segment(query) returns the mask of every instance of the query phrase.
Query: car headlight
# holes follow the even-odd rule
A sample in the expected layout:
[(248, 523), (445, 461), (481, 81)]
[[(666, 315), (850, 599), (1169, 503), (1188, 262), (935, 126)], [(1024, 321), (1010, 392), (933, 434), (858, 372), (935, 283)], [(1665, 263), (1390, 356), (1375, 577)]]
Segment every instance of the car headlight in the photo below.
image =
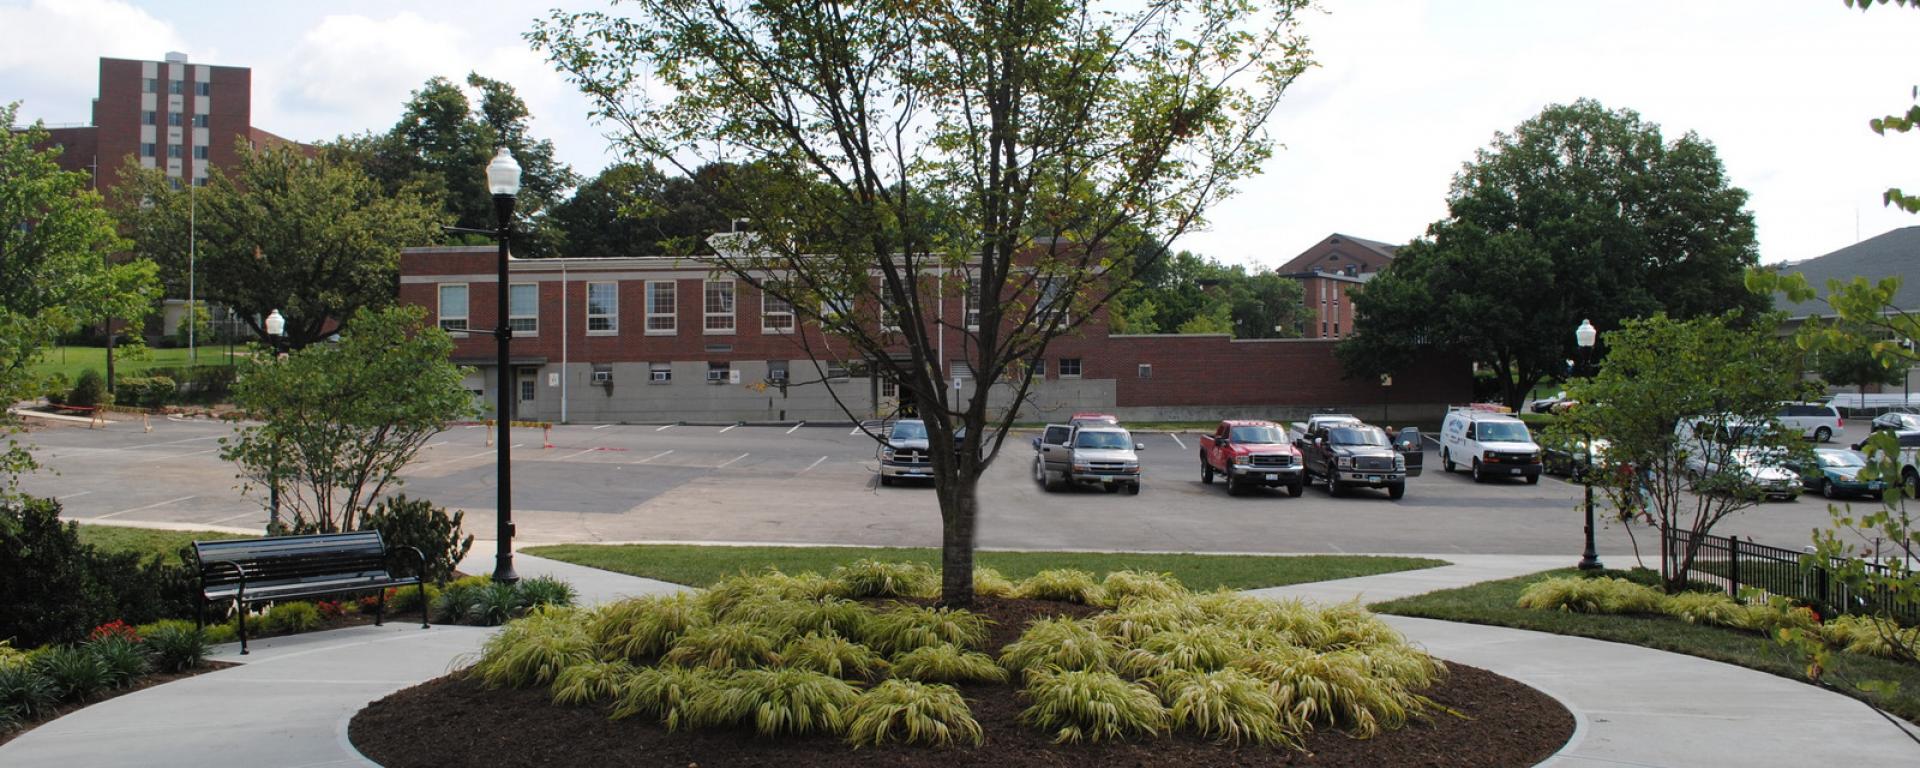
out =
[(890, 461), (894, 459), (895, 455), (895, 449), (888, 447), (882, 449), (882, 458), (886, 461)]
[(1077, 463), (1073, 465), (1074, 471), (1081, 472), (1089, 471), (1089, 465), (1082, 463)]
[(1237, 455), (1232, 458), (1232, 463), (1236, 465), (1244, 465), (1250, 463), (1250, 456), (1246, 455)]
[(1350, 456), (1339, 456), (1336, 460), (1336, 466), (1342, 468), (1350, 468), (1353, 464), (1353, 458)]
[(1404, 470), (1406, 467), (1406, 460), (1404, 456), (1396, 455), (1394, 466), (1396, 470)]
[(1496, 453), (1491, 450), (1485, 450), (1483, 453), (1483, 460), (1492, 461), (1496, 459)]

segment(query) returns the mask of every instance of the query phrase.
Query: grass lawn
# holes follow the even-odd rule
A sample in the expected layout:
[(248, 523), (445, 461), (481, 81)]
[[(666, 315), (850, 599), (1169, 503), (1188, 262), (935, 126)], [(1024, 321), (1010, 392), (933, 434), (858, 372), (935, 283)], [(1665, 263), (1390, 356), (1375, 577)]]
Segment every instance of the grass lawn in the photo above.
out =
[[(76, 381), (84, 370), (91, 368), (104, 375), (106, 352), (104, 347), (61, 346), (48, 349), (37, 362), (28, 368), (33, 375), (63, 374), (70, 383)], [(115, 375), (139, 375), (151, 368), (178, 368), (190, 365), (188, 348), (148, 348), (141, 360), (127, 360), (121, 351), (116, 350)], [(198, 349), (198, 366), (227, 365), (226, 346), (203, 346)], [(237, 355), (244, 352), (244, 348), (236, 347)]]
[[(1014, 581), (1046, 569), (1077, 568), (1101, 575), (1126, 568), (1171, 573), (1190, 589), (1204, 591), (1218, 588), (1245, 589), (1338, 579), (1445, 565), (1445, 561), (1403, 557), (1326, 556), (1237, 556), (1170, 554), (1028, 552), (978, 552), (976, 564), (993, 568)], [(938, 566), (938, 550), (930, 548), (757, 547), (672, 545), (556, 545), (527, 548), (528, 554), (700, 588), (740, 571), (755, 572), (771, 565), (789, 573), (813, 571), (825, 574), (837, 565), (864, 558), (893, 562), (909, 561)]]
[[(1804, 668), (1786, 649), (1760, 634), (1719, 627), (1695, 625), (1667, 616), (1586, 614), (1518, 608), (1516, 602), (1527, 585), (1547, 577), (1582, 575), (1574, 569), (1563, 569), (1379, 603), (1369, 607), (1382, 613), (1519, 628), (1630, 644), (1716, 660), (1805, 682)], [(1920, 666), (1836, 651), (1826, 681), (1846, 695), (1866, 699), (1906, 720), (1920, 722)], [(1895, 681), (1899, 689), (1892, 695), (1863, 691), (1851, 685), (1874, 680)], [(1657, 580), (1643, 574), (1608, 571), (1606, 575), (1622, 576), (1649, 584)]]
[(178, 562), (178, 551), (196, 540), (247, 538), (236, 534), (210, 531), (175, 531), (104, 525), (84, 524), (78, 527), (81, 541), (94, 547), (104, 553), (113, 553), (130, 551), (140, 553), (143, 559), (153, 554), (165, 554), (171, 562)]

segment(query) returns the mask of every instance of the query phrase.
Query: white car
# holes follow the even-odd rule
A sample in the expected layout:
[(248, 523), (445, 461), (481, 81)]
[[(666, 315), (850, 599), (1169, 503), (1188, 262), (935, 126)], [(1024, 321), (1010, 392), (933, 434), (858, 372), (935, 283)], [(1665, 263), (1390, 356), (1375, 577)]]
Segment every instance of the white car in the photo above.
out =
[(1458, 466), (1468, 467), (1476, 483), (1496, 478), (1523, 477), (1530, 485), (1538, 482), (1543, 469), (1541, 448), (1535, 443), (1525, 424), (1511, 415), (1472, 407), (1456, 407), (1449, 410), (1441, 428), (1441, 460), (1444, 471), (1451, 472)]
[(1803, 488), (1799, 474), (1787, 466), (1787, 457), (1776, 448), (1765, 447), (1760, 436), (1762, 431), (1775, 429), (1770, 425), (1733, 419), (1699, 418), (1685, 419), (1676, 425), (1675, 432), (1686, 455), (1686, 470), (1693, 486), (1697, 488), (1724, 486), (1729, 490), (1752, 492), (1764, 497), (1792, 500), (1798, 497)]
[(1820, 443), (1830, 442), (1833, 436), (1840, 433), (1844, 427), (1844, 420), (1834, 406), (1822, 403), (1784, 403), (1774, 419), (1789, 428), (1797, 431), (1803, 437), (1811, 438)]
[(1899, 432), (1920, 431), (1920, 414), (1898, 411), (1890, 411), (1874, 418), (1870, 425), (1871, 432), (1894, 431)]

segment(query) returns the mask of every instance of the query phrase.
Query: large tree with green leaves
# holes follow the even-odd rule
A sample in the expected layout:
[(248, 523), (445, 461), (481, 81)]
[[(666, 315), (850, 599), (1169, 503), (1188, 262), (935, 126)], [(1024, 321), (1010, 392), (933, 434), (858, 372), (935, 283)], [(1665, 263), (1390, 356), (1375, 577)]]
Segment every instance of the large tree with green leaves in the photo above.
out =
[(301, 347), (335, 334), (345, 320), (362, 308), (387, 306), (397, 297), (399, 249), (433, 242), (441, 221), (435, 209), (418, 195), (387, 192), (355, 165), (323, 151), (315, 158), (295, 147), (241, 148), (239, 162), (230, 169), (216, 170), (205, 187), (178, 189), (159, 171), (128, 166), (117, 209), (139, 253), (161, 264), (171, 293), (185, 296), (191, 259), (199, 298), (234, 308), (259, 338), (266, 339), (262, 320), (276, 308), (285, 316), (288, 341)]
[(1303, 335), (1312, 315), (1303, 303), (1300, 283), (1268, 270), (1249, 270), (1242, 265), (1228, 265), (1184, 251), (1162, 260), (1146, 254), (1137, 259), (1142, 267), (1114, 299), (1114, 332), (1126, 333), (1186, 332), (1197, 333), (1227, 333), (1239, 338), (1295, 338)]
[[(148, 312), (158, 294), (155, 265), (146, 259), (114, 260), (125, 245), (86, 174), (60, 171), (56, 161), (57, 150), (36, 149), (48, 136), (38, 123), (24, 130), (0, 130), (0, 403), (40, 396), (45, 384), (30, 374), (28, 368), (57, 337), (85, 325), (115, 318), (135, 323)], [(0, 457), (0, 500), (10, 494), (17, 474), (34, 468), (30, 454), (12, 439)], [(13, 126), (19, 104), (0, 105), (0, 126)], [(0, 433), (12, 432), (13, 421), (0, 414)]]
[[(966, 360), (979, 381), (1009, 381), (1016, 403), (1029, 392), (1031, 361), (1101, 308), (1117, 285), (1102, 278), (1114, 258), (1140, 244), (1123, 236), (1133, 231), (1163, 250), (1268, 157), (1272, 144), (1263, 127), (1283, 92), (1309, 62), (1295, 26), (1303, 0), (1097, 7), (1090, 2), (735, 2), (731, 0), (658, 0), (630, 5), (626, 13), (555, 13), (529, 36), (587, 94), (633, 160), (690, 167), (721, 160), (741, 163), (714, 197), (740, 202), (733, 214), (754, 220), (753, 237), (728, 239), (714, 258), (719, 270), (790, 303), (803, 323), (827, 332), (832, 355), (856, 356), (912, 394), (928, 425), (942, 519), (943, 602), (971, 603), (978, 478), (999, 452), (1018, 409), (989, 410), (990, 387), (952, 390), (936, 333), (964, 333)], [(971, 287), (978, 326), (935, 307)], [(881, 310), (904, 321), (880, 323)]]
[(739, 201), (717, 199), (715, 195), (734, 186), (723, 178), (735, 172), (731, 164), (713, 163), (694, 169), (690, 175), (669, 175), (648, 164), (620, 163), (608, 167), (593, 179), (581, 185), (571, 198), (555, 207), (547, 222), (566, 242), (566, 256), (580, 258), (656, 255), (712, 254), (706, 237), (732, 228), (729, 212), (745, 208)]
[(1421, 349), (1437, 349), (1463, 354), (1496, 372), (1507, 404), (1518, 407), (1534, 383), (1557, 373), (1574, 352), (1573, 329), (1586, 319), (1602, 330), (1660, 311), (1680, 320), (1738, 309), (1752, 313), (1768, 308), (1765, 299), (1741, 289), (1742, 271), (1757, 262), (1755, 230), (1745, 191), (1730, 185), (1712, 144), (1691, 132), (1668, 142), (1658, 127), (1629, 110), (1614, 110), (1586, 99), (1549, 107), (1481, 150), (1453, 181), (1447, 218), (1430, 225), (1426, 237), (1398, 251), (1393, 263), (1354, 296), (1357, 335), (1341, 345), (1341, 359), (1356, 374), (1390, 373)]
[(359, 311), (337, 345), (316, 345), (285, 356), (256, 355), (236, 382), (234, 402), (257, 423), (242, 427), (235, 438), (221, 438), (222, 457), (238, 465), (246, 492), (259, 493), (278, 486), (281, 504), (291, 515), (290, 530), (330, 532), (358, 529), (358, 517), (401, 481), (396, 477), (432, 436), (475, 411), (472, 397), (461, 385), (463, 370), (449, 362), (453, 342), (445, 332), (427, 323), (424, 308), (400, 306)]

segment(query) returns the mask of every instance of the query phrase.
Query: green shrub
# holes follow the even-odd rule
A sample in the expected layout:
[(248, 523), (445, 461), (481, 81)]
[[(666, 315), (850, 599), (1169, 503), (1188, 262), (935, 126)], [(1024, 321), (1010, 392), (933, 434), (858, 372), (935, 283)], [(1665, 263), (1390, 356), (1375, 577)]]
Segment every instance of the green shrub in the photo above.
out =
[(682, 634), (663, 658), (664, 662), (686, 666), (701, 666), (719, 670), (779, 665), (780, 657), (775, 649), (780, 646), (783, 638), (777, 637), (771, 629), (757, 625), (738, 623), (724, 623), (695, 627)]
[(53, 681), (35, 664), (18, 663), (0, 666), (0, 713), (15, 721), (22, 721), (35, 718), (50, 712), (58, 702), (59, 694)]
[(576, 599), (576, 592), (567, 581), (551, 577), (541, 576), (521, 580), (515, 585), (519, 598), (518, 603), (519, 609), (529, 609), (542, 606), (572, 607)]
[(603, 657), (641, 661), (663, 654), (683, 634), (692, 628), (709, 623), (709, 618), (692, 593), (681, 592), (673, 594), (631, 598), (604, 605), (594, 611), (588, 624), (588, 632)]
[(572, 705), (612, 702), (622, 687), (638, 670), (625, 660), (609, 661), (592, 660), (566, 667), (554, 680), (551, 687), (553, 702), (559, 705)]
[(1170, 573), (1155, 573), (1137, 570), (1124, 570), (1109, 573), (1100, 586), (1106, 600), (1116, 605), (1121, 604), (1130, 599), (1168, 600), (1189, 594), (1185, 587)]
[(818, 599), (784, 599), (772, 603), (753, 620), (778, 627), (794, 635), (813, 633), (833, 634), (849, 638), (862, 638), (866, 627), (875, 614), (872, 609), (861, 603), (834, 597), (825, 597)]
[(1056, 743), (1098, 742), (1139, 737), (1153, 737), (1165, 731), (1168, 713), (1155, 695), (1146, 688), (1129, 682), (1111, 673), (1100, 671), (1033, 670), (1029, 673), (1024, 695), (1031, 704), (1018, 716), (1021, 724), (1052, 732)]
[(145, 408), (155, 408), (175, 401), (178, 389), (176, 382), (171, 378), (163, 376), (152, 376), (148, 377), (120, 377), (116, 383), (114, 401), (121, 404)]
[[(1439, 673), (1408, 664), (1380, 666), (1375, 661), (1386, 658), (1384, 654), (1350, 649), (1323, 653), (1292, 646), (1269, 647), (1237, 662), (1234, 666), (1266, 682), (1285, 719), (1314, 725), (1340, 728), (1356, 738), (1367, 738), (1403, 725), (1411, 714), (1424, 710), (1432, 702), (1413, 692), (1424, 677), (1430, 680)], [(1394, 677), (1389, 670), (1399, 669), (1406, 677)]]
[(1081, 671), (1108, 671), (1116, 652), (1111, 643), (1092, 628), (1092, 624), (1061, 617), (1033, 620), (1018, 640), (1003, 647), (1000, 658), (1001, 665), (1017, 675), (1023, 675), (1033, 670), (1051, 668)]
[(1920, 647), (1920, 628), (1906, 627), (1885, 618), (1843, 615), (1823, 625), (1823, 634), (1829, 644), (1848, 652), (1892, 659), (1910, 658), (1914, 650)]
[(207, 624), (201, 629), (210, 646), (236, 641), (235, 629), (232, 624)]
[(1300, 731), (1282, 722), (1279, 709), (1265, 682), (1239, 670), (1223, 669), (1210, 672), (1173, 672), (1152, 681), (1168, 711), (1171, 728), (1221, 743), (1271, 745), (1299, 748)]
[(1612, 577), (1557, 577), (1542, 580), (1527, 587), (1517, 603), (1520, 608), (1606, 614), (1641, 613), (1658, 613), (1663, 595), (1656, 589), (1624, 579)]
[(29, 664), (28, 654), (13, 647), (9, 640), (0, 640), (0, 668)]
[(163, 671), (174, 672), (197, 668), (203, 664), (212, 644), (206, 632), (195, 626), (193, 622), (181, 620), (167, 620), (152, 624), (142, 625), (136, 629), (151, 652), (156, 666)]
[(113, 596), (97, 582), (93, 550), (80, 541), (77, 523), (60, 521), (60, 505), (56, 500), (23, 497), (0, 502), (0, 634), (25, 647), (82, 641), (91, 628), (112, 618)]
[(593, 646), (585, 630), (583, 617), (571, 608), (549, 607), (535, 608), (524, 617), (508, 623), (483, 645), (480, 658), (471, 669), (490, 687), (525, 688), (549, 684), (566, 668), (593, 660)]
[(942, 642), (977, 649), (984, 645), (989, 633), (989, 621), (984, 617), (962, 609), (935, 608), (901, 605), (893, 609), (880, 613), (869, 620), (863, 640), (877, 651), (891, 655)]
[(831, 574), (832, 580), (844, 586), (845, 596), (856, 599), (875, 597), (930, 597), (938, 594), (939, 580), (937, 572), (930, 566), (920, 563), (886, 563), (868, 559), (861, 559), (852, 563), (836, 567)]
[(847, 741), (856, 746), (878, 746), (889, 742), (944, 747), (963, 742), (979, 747), (984, 741), (982, 731), (959, 692), (951, 686), (893, 679), (885, 681), (859, 696), (844, 712)]
[(1119, 608), (1091, 616), (1091, 625), (1102, 635), (1112, 640), (1117, 646), (1130, 647), (1156, 633), (1189, 626), (1207, 618), (1192, 601), (1179, 599), (1161, 600), (1134, 599), (1122, 603)]
[(1087, 571), (1075, 569), (1051, 569), (1041, 571), (1020, 582), (1016, 593), (1018, 597), (1030, 599), (1062, 601), (1090, 605), (1102, 605), (1105, 597), (1094, 575)]
[(361, 530), (378, 530), (390, 551), (399, 552), (408, 547), (417, 548), (422, 554), (426, 568), (421, 574), (419, 563), (407, 553), (394, 557), (399, 575), (414, 576), (441, 585), (450, 579), (459, 561), (468, 553), (474, 540), (472, 535), (463, 535), (464, 511), (449, 512), (424, 499), (410, 499), (404, 495), (396, 495), (383, 500), (361, 518)]
[(1660, 604), (1660, 612), (1679, 618), (1688, 623), (1716, 626), (1740, 627), (1746, 616), (1746, 607), (1723, 593), (1684, 592), (1663, 597)]
[(1819, 618), (1811, 608), (1797, 605), (1787, 598), (1755, 592), (1742, 593), (1748, 598), (1747, 610), (1741, 621), (1741, 627), (1773, 637), (1782, 629), (1793, 629), (1808, 632), (1818, 632), (1821, 626)]
[(66, 404), (78, 407), (93, 407), (111, 402), (111, 397), (107, 391), (104, 379), (98, 371), (90, 368), (83, 371), (79, 376), (72, 391), (67, 395)]
[(386, 610), (393, 613), (413, 613), (421, 610), (422, 600), (430, 608), (437, 602), (443, 590), (431, 583), (428, 584), (391, 588), (386, 595)]
[(517, 584), (500, 582), (491, 584), (484, 588), (474, 590), (463, 614), (463, 623), (485, 626), (494, 626), (502, 624), (520, 614), (523, 603), (522, 594)]
[(1207, 672), (1224, 668), (1236, 659), (1249, 653), (1251, 649), (1242, 641), (1244, 634), (1213, 624), (1207, 624), (1161, 632), (1144, 639), (1133, 649), (1121, 655), (1116, 665), (1121, 673), (1136, 679), (1155, 677), (1168, 672), (1183, 671)]
[(82, 646), (52, 647), (36, 656), (33, 667), (48, 679), (58, 700), (68, 702), (84, 700), (109, 687), (113, 682), (110, 671), (97, 655)]
[(984, 567), (975, 567), (973, 581), (975, 594), (982, 597), (1005, 598), (1014, 597), (1017, 589), (1015, 584), (995, 569)]
[(838, 635), (810, 633), (789, 642), (779, 654), (783, 667), (817, 672), (844, 679), (874, 679), (887, 670), (890, 664), (872, 650)]
[(264, 616), (267, 630), (292, 633), (307, 632), (319, 627), (322, 621), (318, 610), (312, 603), (300, 601), (273, 604)]
[(997, 666), (993, 658), (983, 653), (968, 651), (947, 642), (917, 648), (899, 655), (892, 662), (892, 677), (931, 683), (1005, 682), (1007, 678), (1006, 671)]
[(664, 721), (670, 730), (682, 726), (685, 706), (696, 694), (718, 685), (732, 674), (728, 671), (718, 671), (702, 667), (691, 668), (671, 666), (643, 668), (622, 682), (616, 696), (611, 719), (618, 720), (640, 715)]
[(734, 673), (715, 686), (697, 689), (683, 705), (685, 715), (679, 724), (695, 728), (751, 723), (760, 737), (797, 736), (820, 733), (837, 734), (842, 730), (842, 715), (859, 696), (858, 690), (842, 680), (816, 672), (793, 669), (746, 669)]
[(153, 665), (148, 650), (140, 640), (119, 635), (108, 635), (90, 641), (81, 647), (96, 658), (105, 672), (104, 682), (106, 687), (119, 688), (129, 685), (152, 670)]
[(469, 615), (475, 605), (480, 602), (484, 593), (492, 589), (493, 583), (487, 576), (471, 576), (454, 581), (446, 586), (435, 600), (432, 612), (437, 622), (463, 624), (468, 622)]

